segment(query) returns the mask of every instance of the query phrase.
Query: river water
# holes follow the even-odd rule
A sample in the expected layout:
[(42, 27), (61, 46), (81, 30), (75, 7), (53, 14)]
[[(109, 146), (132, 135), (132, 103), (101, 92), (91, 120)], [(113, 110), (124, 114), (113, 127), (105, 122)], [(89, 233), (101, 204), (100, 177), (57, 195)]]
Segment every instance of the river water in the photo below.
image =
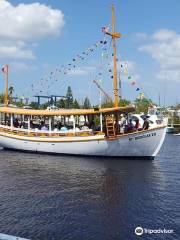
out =
[[(33, 154), (0, 150), (0, 232), (4, 233), (36, 240), (59, 240), (63, 239), (68, 240), (114, 240), (153, 239), (180, 239), (180, 136), (167, 135), (163, 147), (155, 160), (126, 160), (64, 156), (54, 156), (39, 154)], [(148, 229), (168, 229), (173, 230), (173, 233), (149, 234), (144, 234), (140, 237), (136, 236), (134, 231), (137, 226)]]

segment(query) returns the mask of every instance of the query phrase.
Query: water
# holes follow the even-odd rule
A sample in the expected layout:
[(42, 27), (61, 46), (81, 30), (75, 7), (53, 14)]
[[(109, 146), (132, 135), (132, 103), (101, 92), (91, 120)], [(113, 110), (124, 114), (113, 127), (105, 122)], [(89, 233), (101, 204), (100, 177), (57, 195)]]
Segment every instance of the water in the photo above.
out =
[(155, 160), (127, 160), (87, 158), (41, 155), (0, 150), (0, 232), (28, 238), (35, 240), (54, 240), (58, 239), (75, 240), (117, 240), (121, 239), (125, 240), (138, 239), (133, 230), (138, 226), (145, 228), (154, 229), (162, 228), (173, 229), (175, 233), (171, 234), (158, 234), (154, 235), (144, 234), (140, 239), (180, 239), (180, 137), (168, 135), (161, 151)]

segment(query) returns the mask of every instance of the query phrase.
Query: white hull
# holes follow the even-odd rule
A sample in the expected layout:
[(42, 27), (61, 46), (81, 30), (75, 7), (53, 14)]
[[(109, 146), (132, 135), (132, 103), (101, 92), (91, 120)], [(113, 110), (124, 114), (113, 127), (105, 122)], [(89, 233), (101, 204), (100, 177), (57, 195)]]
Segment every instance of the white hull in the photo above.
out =
[(122, 135), (114, 139), (107, 139), (102, 135), (82, 137), (48, 137), (44, 138), (40, 137), (29, 137), (19, 136), (8, 133), (0, 132), (0, 143), (2, 147), (11, 149), (27, 151), (40, 152), (51, 153), (64, 154), (68, 154), (96, 156), (129, 157), (152, 157), (156, 156), (162, 145), (164, 140), (166, 131), (166, 127), (160, 127), (158, 128), (152, 129), (145, 131), (137, 132), (129, 134)]

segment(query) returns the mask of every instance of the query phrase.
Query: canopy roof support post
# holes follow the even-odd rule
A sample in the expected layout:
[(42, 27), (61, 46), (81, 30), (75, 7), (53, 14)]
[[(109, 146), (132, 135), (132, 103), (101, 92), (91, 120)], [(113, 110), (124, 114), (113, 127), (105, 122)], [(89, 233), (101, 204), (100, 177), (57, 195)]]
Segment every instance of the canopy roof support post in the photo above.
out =
[(74, 114), (73, 117), (73, 132), (75, 136), (76, 130), (76, 120)]
[(100, 113), (100, 130), (102, 133), (103, 129), (102, 116), (102, 113)]
[(28, 134), (30, 131), (30, 116), (28, 116)]
[(49, 132), (50, 136), (52, 132), (52, 119), (53, 118), (49, 117)]
[(13, 129), (13, 114), (9, 115), (11, 116), (10, 120), (11, 132)]

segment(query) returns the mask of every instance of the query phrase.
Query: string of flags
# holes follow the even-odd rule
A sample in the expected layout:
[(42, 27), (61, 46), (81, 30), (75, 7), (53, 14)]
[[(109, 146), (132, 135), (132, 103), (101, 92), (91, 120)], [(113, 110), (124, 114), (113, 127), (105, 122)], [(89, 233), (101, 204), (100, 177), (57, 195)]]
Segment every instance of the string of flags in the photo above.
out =
[[(37, 84), (31, 84), (31, 91), (34, 93), (36, 90), (36, 94), (39, 93), (45, 93), (44, 89), (46, 90), (46, 94), (48, 94), (53, 83), (55, 83), (59, 81), (60, 80), (60, 76), (64, 75), (65, 76), (69, 74), (78, 67), (79, 64), (85, 60), (91, 55), (93, 54), (98, 47), (102, 47), (101, 58), (101, 65), (97, 68), (98, 72), (97, 73), (99, 77), (102, 77), (103, 73), (107, 71), (111, 79), (113, 79), (112, 59), (114, 55), (111, 51), (111, 41), (113, 40), (107, 41), (106, 38), (106, 34), (104, 34), (104, 39), (98, 41), (85, 50), (80, 53), (77, 54), (66, 64), (61, 65), (60, 68), (57, 68), (52, 71), (45, 76), (41, 78), (38, 85)], [(134, 89), (138, 92), (142, 89), (137, 82), (137, 81), (133, 76), (129, 74), (128, 68), (128, 64), (129, 63), (125, 62), (120, 64), (120, 71), (121, 73), (123, 69), (123, 74), (128, 77), (127, 78), (132, 86), (136, 88)], [(108, 31), (108, 27), (101, 29), (104, 33)], [(117, 57), (116, 59), (117, 63), (119, 60)]]
[(127, 75), (127, 79), (129, 80), (131, 85), (135, 87), (137, 92), (141, 90), (141, 88), (138, 83), (136, 79), (135, 81), (135, 78), (131, 75), (129, 75), (128, 67), (128, 63), (127, 62), (123, 62), (125, 63), (121, 64), (121, 68), (123, 68), (124, 72), (123, 70), (124, 75)]
[[(52, 71), (41, 78), (38, 85), (33, 84), (32, 83), (30, 87), (32, 92), (41, 93), (45, 91), (42, 89), (46, 89), (48, 94), (50, 88), (52, 84), (57, 82), (61, 79), (59, 77), (62, 75), (66, 76), (67, 75), (77, 68), (79, 64), (92, 54), (93, 54), (98, 47), (101, 46), (103, 51), (102, 56), (104, 53), (104, 57), (107, 57), (106, 53), (107, 48), (105, 47), (107, 44), (108, 43), (106, 39), (102, 39), (104, 40), (100, 40), (95, 43), (90, 47), (80, 53), (75, 55), (71, 60), (69, 63), (61, 65), (60, 68), (57, 68)], [(38, 91), (39, 87), (42, 90)], [(101, 75), (101, 72), (99, 72), (99, 75)]]

